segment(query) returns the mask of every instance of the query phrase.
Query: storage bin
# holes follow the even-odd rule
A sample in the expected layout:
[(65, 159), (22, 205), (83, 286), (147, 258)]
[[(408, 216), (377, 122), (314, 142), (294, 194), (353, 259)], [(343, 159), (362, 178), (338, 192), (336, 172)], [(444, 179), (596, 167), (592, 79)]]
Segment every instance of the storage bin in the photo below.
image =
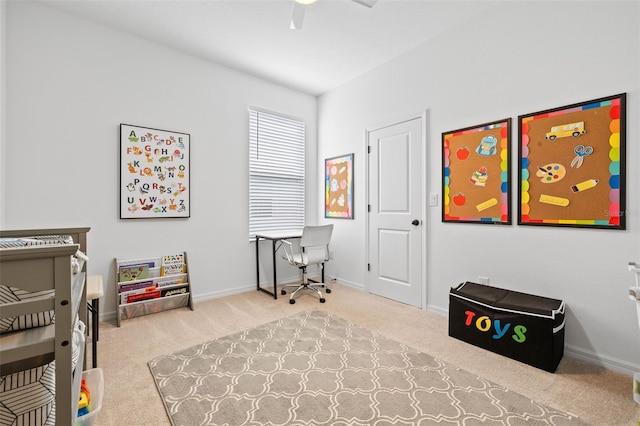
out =
[(104, 385), (103, 370), (99, 368), (94, 368), (83, 372), (83, 378), (85, 379), (91, 395), (90, 410), (87, 414), (77, 418), (76, 421), (76, 426), (90, 426), (94, 424), (101, 409), (103, 395), (104, 393)]
[(564, 301), (469, 282), (465, 282), (450, 290), (449, 317), (449, 336), (550, 372), (555, 372), (564, 352), (565, 305)]

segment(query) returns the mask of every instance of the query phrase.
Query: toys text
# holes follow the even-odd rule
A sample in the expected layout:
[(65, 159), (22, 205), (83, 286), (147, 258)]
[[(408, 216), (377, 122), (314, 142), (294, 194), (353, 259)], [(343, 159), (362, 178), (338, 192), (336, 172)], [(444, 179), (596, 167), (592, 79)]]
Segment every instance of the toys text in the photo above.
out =
[[(512, 324), (508, 323), (502, 325), (500, 320), (494, 319), (493, 324), (489, 317), (485, 315), (479, 317), (474, 321), (476, 314), (475, 312), (469, 310), (465, 311), (466, 317), (465, 325), (470, 327), (473, 323), (477, 329), (482, 332), (489, 332), (493, 326), (495, 333), (492, 338), (497, 340), (500, 339), (506, 335)], [(522, 325), (515, 325), (513, 328), (513, 333), (510, 337), (518, 343), (523, 343), (526, 339), (525, 335), (527, 328)]]

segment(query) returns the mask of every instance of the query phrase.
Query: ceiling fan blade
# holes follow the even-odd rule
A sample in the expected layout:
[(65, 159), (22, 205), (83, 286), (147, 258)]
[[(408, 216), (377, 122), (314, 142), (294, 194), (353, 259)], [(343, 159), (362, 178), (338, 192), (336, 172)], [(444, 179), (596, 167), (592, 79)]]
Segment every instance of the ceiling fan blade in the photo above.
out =
[(370, 8), (374, 6), (377, 2), (379, 0), (351, 0), (353, 1), (360, 4)]
[(295, 1), (292, 1), (293, 5), (289, 29), (301, 29), (303, 23), (306, 6)]

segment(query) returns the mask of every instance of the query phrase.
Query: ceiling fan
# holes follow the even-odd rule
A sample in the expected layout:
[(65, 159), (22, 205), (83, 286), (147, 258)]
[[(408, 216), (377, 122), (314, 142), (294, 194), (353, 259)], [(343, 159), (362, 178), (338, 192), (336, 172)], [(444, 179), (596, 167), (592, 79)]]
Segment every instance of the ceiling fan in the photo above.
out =
[[(307, 5), (314, 3), (317, 0), (295, 0), (291, 3), (293, 3), (292, 14), (289, 29), (301, 29), (304, 18), (305, 11)], [(376, 4), (378, 0), (352, 0), (352, 1), (370, 8)]]

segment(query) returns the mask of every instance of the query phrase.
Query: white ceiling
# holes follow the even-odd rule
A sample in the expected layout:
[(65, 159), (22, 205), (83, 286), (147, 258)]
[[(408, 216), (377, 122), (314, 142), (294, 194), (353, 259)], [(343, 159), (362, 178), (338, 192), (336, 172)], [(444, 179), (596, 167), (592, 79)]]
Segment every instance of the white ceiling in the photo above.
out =
[(307, 6), (302, 30), (289, 30), (289, 23), (293, 5), (291, 0), (41, 0), (50, 6), (171, 47), (263, 78), (314, 95), (322, 94), (358, 76), (427, 41), (454, 26), (465, 22), (485, 10), (496, 5), (494, 1), (474, 0), (470, 1), (456, 0), (439, 1), (427, 0), (381, 0), (371, 9), (350, 0), (321, 0)]

